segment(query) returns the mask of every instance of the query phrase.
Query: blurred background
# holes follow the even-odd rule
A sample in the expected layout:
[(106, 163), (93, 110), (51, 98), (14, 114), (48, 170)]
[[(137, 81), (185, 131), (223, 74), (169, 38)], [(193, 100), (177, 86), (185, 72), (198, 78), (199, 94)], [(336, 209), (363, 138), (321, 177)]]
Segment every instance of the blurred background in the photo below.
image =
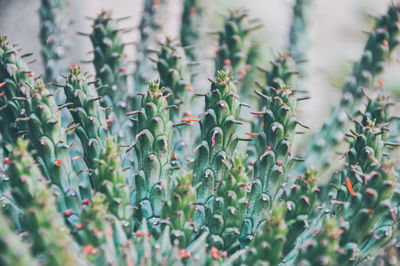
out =
[[(308, 37), (310, 42), (307, 66), (308, 75), (305, 80), (304, 84), (311, 93), (312, 98), (304, 107), (304, 120), (314, 130), (320, 128), (323, 119), (329, 114), (330, 108), (339, 98), (341, 85), (351, 69), (351, 63), (359, 58), (367, 36), (362, 31), (370, 29), (373, 22), (372, 17), (384, 13), (391, 0), (313, 0), (311, 9), (308, 15), (309, 23)], [(249, 9), (251, 18), (259, 18), (264, 26), (253, 35), (261, 44), (263, 57), (261, 65), (268, 66), (275, 52), (284, 51), (288, 40), (288, 32), (291, 20), (293, 0), (204, 0), (204, 4), (207, 8), (209, 14), (226, 13), (227, 10), (243, 6)], [(87, 53), (92, 48), (88, 37), (78, 36), (76, 32), (90, 32), (91, 21), (84, 17), (93, 17), (103, 9), (112, 9), (116, 17), (132, 16), (129, 20), (123, 22), (126, 27), (137, 26), (140, 22), (143, 5), (142, 0), (70, 0), (73, 22), (70, 37), (73, 41), (69, 57), (70, 64), (91, 58)], [(36, 54), (37, 61), (31, 68), (37, 73), (44, 73), (40, 55), (38, 8), (41, 0), (0, 0), (0, 34), (7, 34), (11, 42), (20, 44), (26, 52), (32, 52)], [(176, 38), (179, 32), (181, 8), (181, 0), (170, 0), (168, 16), (164, 24), (164, 34)], [(394, 55), (394, 59), (384, 76), (386, 88), (395, 92), (400, 81), (396, 72), (400, 71), (398, 61), (398, 55)], [(222, 17), (215, 15), (208, 18), (204, 27), (207, 29), (217, 29), (221, 27)], [(127, 42), (135, 41), (139, 33), (135, 30), (125, 36)], [(127, 52), (131, 58), (135, 58), (135, 45), (127, 46)], [(83, 65), (85, 69), (94, 73), (90, 65)], [(208, 75), (212, 76), (213, 70)], [(213, 42), (210, 38), (211, 47)]]

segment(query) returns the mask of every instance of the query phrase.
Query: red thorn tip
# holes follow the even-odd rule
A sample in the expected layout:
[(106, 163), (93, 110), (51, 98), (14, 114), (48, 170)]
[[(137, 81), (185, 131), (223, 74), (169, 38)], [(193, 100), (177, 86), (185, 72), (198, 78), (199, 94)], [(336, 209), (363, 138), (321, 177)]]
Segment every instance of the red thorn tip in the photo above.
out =
[(170, 53), (175, 54), (178, 52), (174, 50)]
[(137, 231), (136, 231), (135, 235), (136, 233), (136, 237), (142, 237), (143, 235), (143, 233), (139, 230)]
[(379, 80), (378, 82), (378, 86), (381, 87), (385, 86), (384, 85), (384, 81), (383, 80)]
[(20, 181), (22, 182), (20, 183), (25, 183), (26, 182), (26, 178), (25, 177), (21, 177)]
[(32, 71), (30, 71), (28, 75), (29, 77), (33, 77), (34, 76), (34, 72)]
[(17, 50), (16, 52), (15, 50), (14, 55), (17, 56), (18, 54)]
[(211, 249), (211, 257), (216, 260), (220, 259), (219, 258), (219, 252), (217, 248), (213, 247)]
[(162, 185), (162, 181), (158, 181), (158, 184), (161, 185)]
[(7, 82), (3, 82), (1, 83), (0, 84), (0, 88), (7, 84)]
[(76, 156), (72, 158), (71, 157), (71, 161), (78, 160), (76, 159), (81, 159), (81, 156)]
[(121, 67), (120, 69), (122, 73), (125, 73), (126, 72), (126, 68), (125, 67)]
[(388, 41), (387, 40), (383, 40), (382, 42), (383, 46), (388, 46)]
[(250, 161), (249, 165), (250, 164), (252, 166), (254, 166), (255, 162), (256, 161)]
[(153, 6), (159, 6), (160, 4), (160, 0), (156, 0), (153, 2)]
[(22, 83), (18, 83), (18, 87), (21, 87), (19, 88), (23, 87), (23, 84)]
[(239, 71), (239, 75), (242, 77), (246, 76), (247, 72), (246, 74), (246, 70), (242, 70), (244, 69), (240, 70)]
[(218, 54), (219, 52), (219, 50), (217, 48), (215, 51), (215, 54)]
[(190, 10), (190, 14), (196, 14), (197, 13), (197, 9), (194, 7), (193, 6)]
[(352, 196), (356, 196), (356, 194), (353, 189), (351, 182), (351, 181), (347, 176), (346, 181), (346, 185), (349, 191)]
[(201, 119), (193, 118), (182, 118), (181, 121), (186, 122), (199, 122), (200, 120)]
[(89, 199), (86, 198), (82, 200), (82, 204), (87, 205), (89, 204)]
[(194, 90), (193, 86), (191, 85), (190, 84), (187, 88), (187, 89), (189, 92), (193, 92)]
[(278, 161), (276, 164), (279, 166), (282, 166), (282, 162)]
[(191, 111), (187, 111), (183, 114), (186, 116), (192, 116), (193, 115)]
[(231, 60), (227, 59), (224, 61), (224, 65), (226, 66), (230, 66), (231, 64)]
[(270, 150), (269, 151), (272, 149), (270, 148), (272, 147), (268, 146), (267, 145), (266, 150)]
[(6, 164), (9, 164), (10, 160), (9, 156), (8, 158), (7, 156), (4, 160), (5, 165)]
[(80, 223), (79, 223), (76, 225), (76, 229), (80, 230), (83, 229), (83, 225)]
[(259, 136), (259, 134), (257, 133), (253, 133), (249, 132), (251, 133), (245, 133), (246, 135), (253, 136)]
[(59, 159), (57, 160), (55, 165), (58, 167), (61, 165), (62, 161), (63, 160)]
[(72, 210), (68, 209), (64, 212), (66, 216), (71, 216), (72, 214)]
[(194, 221), (190, 218), (190, 219), (187, 220), (190, 222)]
[(92, 231), (96, 234), (100, 231), (99, 228), (96, 227), (96, 228)]

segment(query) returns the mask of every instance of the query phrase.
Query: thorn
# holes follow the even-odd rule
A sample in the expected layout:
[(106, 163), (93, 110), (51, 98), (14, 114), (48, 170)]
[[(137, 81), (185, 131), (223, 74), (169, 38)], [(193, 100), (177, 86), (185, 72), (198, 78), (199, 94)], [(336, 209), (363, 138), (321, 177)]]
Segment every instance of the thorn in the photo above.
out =
[(90, 35), (91, 34), (81, 32), (77, 32), (76, 31), (77, 35), (82, 36), (89, 37)]

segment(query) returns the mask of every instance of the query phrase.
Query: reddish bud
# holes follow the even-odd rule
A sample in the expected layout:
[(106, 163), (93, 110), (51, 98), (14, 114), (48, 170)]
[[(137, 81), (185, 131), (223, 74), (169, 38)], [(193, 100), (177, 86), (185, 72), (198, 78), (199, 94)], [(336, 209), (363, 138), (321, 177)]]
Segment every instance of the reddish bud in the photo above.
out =
[(272, 147), (268, 146), (267, 145), (266, 150), (270, 150), (269, 151), (272, 149), (270, 148)]
[(388, 41), (387, 40), (383, 40), (382, 43), (383, 46), (388, 46)]
[(9, 156), (8, 158), (7, 156), (4, 160), (5, 165), (6, 164), (9, 164), (10, 160)]
[(120, 69), (122, 73), (125, 73), (126, 72), (126, 68), (125, 67), (121, 67)]
[(25, 177), (21, 177), (20, 181), (22, 182), (20, 183), (25, 183), (26, 182), (26, 178)]
[(246, 74), (246, 70), (242, 70), (244, 69), (240, 70), (239, 71), (239, 75), (242, 77), (246, 76), (247, 72)]
[(213, 247), (211, 249), (211, 257), (216, 260), (220, 259), (219, 258), (219, 252), (217, 248)]
[(63, 213), (67, 216), (73, 215), (72, 214), (72, 210), (68, 209)]
[(58, 167), (61, 165), (62, 161), (61, 159), (57, 159), (56, 164), (54, 164)]
[(89, 204), (89, 199), (86, 198), (82, 200), (82, 204), (87, 205)]
[(137, 231), (136, 231), (135, 235), (136, 233), (136, 237), (142, 237), (143, 235), (143, 233), (139, 230)]
[(33, 77), (34, 76), (34, 72), (32, 71), (30, 71), (28, 75), (29, 77)]
[(231, 60), (227, 59), (224, 61), (224, 65), (226, 66), (230, 66), (231, 64)]
[(282, 166), (282, 162), (278, 161), (276, 164), (279, 166)]
[(79, 223), (76, 225), (76, 229), (80, 230), (83, 229), (83, 225), (80, 223)]

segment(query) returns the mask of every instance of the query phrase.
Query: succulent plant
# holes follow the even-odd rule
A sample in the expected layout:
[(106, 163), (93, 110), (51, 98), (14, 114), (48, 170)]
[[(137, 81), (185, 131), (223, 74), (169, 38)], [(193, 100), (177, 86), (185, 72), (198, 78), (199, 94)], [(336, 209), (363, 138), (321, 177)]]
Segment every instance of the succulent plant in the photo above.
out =
[[(114, 18), (111, 11), (102, 11), (92, 21), (92, 31), (88, 35), (93, 45), (94, 77), (74, 63), (65, 75), (60, 75), (67, 67), (63, 64), (66, 44), (71, 43), (66, 34), (68, 9), (65, 1), (43, 0), (40, 10), (42, 54), (44, 61), (44, 80), (31, 71), (25, 59), (33, 54), (22, 54), (18, 45), (11, 45), (4, 34), (0, 36), (0, 156), (0, 265), (340, 265), (362, 265), (394, 261), (400, 254), (396, 243), (400, 240), (400, 181), (397, 167), (400, 125), (394, 109), (396, 97), (384, 96), (383, 81), (375, 82), (398, 43), (400, 5), (392, 4), (386, 14), (376, 19), (376, 26), (370, 33), (361, 59), (355, 63), (352, 74), (343, 87), (343, 94), (324, 127), (314, 135), (307, 146), (301, 127), (308, 129), (298, 118), (298, 102), (310, 98), (302, 94), (305, 83), (298, 74), (310, 75), (299, 64), (306, 55), (307, 10), (313, 3), (307, 0), (294, 1), (288, 47), (276, 55), (267, 70), (257, 64), (263, 61), (263, 47), (250, 32), (261, 26), (245, 8), (228, 12), (219, 35), (218, 51), (215, 55), (215, 77), (208, 89), (194, 72), (207, 70), (207, 40), (201, 29), (208, 14), (207, 5), (196, 0), (183, 0), (180, 45), (175, 39), (162, 37), (168, 10), (168, 0), (145, 0), (137, 44), (136, 68), (132, 74), (122, 34), (135, 28), (121, 28), (119, 22), (128, 18)], [(348, 145), (333, 172), (330, 166), (333, 149)], [(194, 96), (204, 101), (204, 107)]]

